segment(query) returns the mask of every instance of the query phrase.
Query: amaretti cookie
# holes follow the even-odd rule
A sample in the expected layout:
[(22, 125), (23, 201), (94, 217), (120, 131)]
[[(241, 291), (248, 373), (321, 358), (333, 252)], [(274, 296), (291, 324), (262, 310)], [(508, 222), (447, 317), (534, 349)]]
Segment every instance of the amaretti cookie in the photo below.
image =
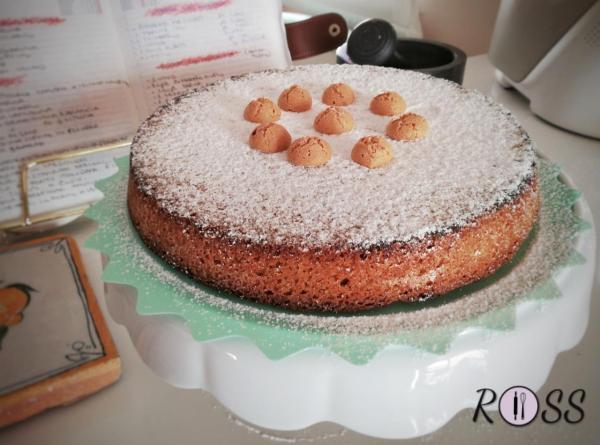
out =
[(384, 92), (377, 95), (373, 98), (370, 104), (370, 109), (374, 114), (386, 116), (391, 116), (398, 115), (404, 112), (406, 108), (406, 104), (404, 98), (396, 92), (392, 91)]
[(331, 159), (332, 153), (330, 145), (322, 139), (314, 136), (304, 136), (292, 142), (288, 152), (288, 160), (295, 165), (309, 167), (316, 167), (324, 165)]
[(281, 117), (281, 112), (277, 105), (273, 103), (269, 98), (261, 97), (250, 102), (246, 107), (244, 111), (244, 118), (251, 122), (264, 124), (265, 123), (269, 123), (277, 121)]
[(305, 89), (298, 85), (293, 85), (290, 87), (285, 89), (279, 96), (278, 103), (282, 110), (293, 112), (304, 112), (309, 110), (312, 105), (312, 98), (309, 92)]
[(400, 141), (411, 141), (424, 138), (426, 136), (428, 129), (428, 122), (421, 116), (414, 113), (406, 113), (397, 118), (394, 119), (389, 122), (386, 128), (386, 135), (392, 139)]
[(355, 99), (355, 94), (351, 87), (344, 83), (335, 83), (328, 86), (324, 91), (322, 97), (322, 102), (328, 105), (333, 106), (346, 106), (354, 103)]
[(335, 107), (328, 107), (316, 116), (314, 122), (314, 128), (319, 132), (325, 134), (340, 134), (352, 130), (354, 124), (352, 116), (349, 112), (341, 108)]
[(368, 168), (378, 168), (387, 165), (393, 158), (393, 152), (390, 144), (385, 137), (379, 136), (367, 136), (362, 138), (354, 145), (351, 156), (353, 161)]
[(255, 149), (267, 153), (274, 153), (284, 151), (288, 148), (291, 142), (291, 137), (288, 131), (281, 125), (274, 123), (270, 123), (257, 126), (250, 135), (249, 140), (249, 145)]

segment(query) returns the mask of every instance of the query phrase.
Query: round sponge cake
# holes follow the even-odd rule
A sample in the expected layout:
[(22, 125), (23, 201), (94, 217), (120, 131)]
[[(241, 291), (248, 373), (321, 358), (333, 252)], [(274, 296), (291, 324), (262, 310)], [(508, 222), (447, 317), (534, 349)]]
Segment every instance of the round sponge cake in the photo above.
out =
[[(170, 263), (203, 282), (261, 302), (299, 309), (354, 311), (401, 301), (413, 301), (444, 293), (488, 275), (509, 260), (529, 234), (540, 207), (535, 154), (529, 137), (509, 112), (482, 95), (446, 81), (410, 71), (359, 65), (317, 65), (296, 67), (283, 71), (260, 72), (226, 80), (176, 98), (163, 106), (143, 123), (132, 142), (128, 203), (131, 219), (145, 243)], [(290, 164), (286, 152), (265, 153), (249, 148), (248, 137), (256, 125), (243, 119), (245, 106), (258, 96), (276, 100), (289, 85), (299, 85), (317, 99), (332, 82), (349, 84), (355, 94), (355, 101), (344, 108), (355, 120), (352, 130), (338, 135), (319, 134), (313, 127), (314, 118), (328, 106), (317, 100), (307, 112), (282, 112), (278, 123), (287, 129), (293, 139), (315, 135), (328, 142), (333, 154), (325, 166), (309, 168)], [(372, 98), (384, 91), (396, 91), (406, 100), (406, 112), (420, 115), (429, 123), (426, 137), (413, 141), (389, 140), (394, 158), (382, 168), (370, 169), (353, 162), (351, 152), (358, 139), (369, 136), (384, 136), (391, 117), (374, 114), (369, 108)]]

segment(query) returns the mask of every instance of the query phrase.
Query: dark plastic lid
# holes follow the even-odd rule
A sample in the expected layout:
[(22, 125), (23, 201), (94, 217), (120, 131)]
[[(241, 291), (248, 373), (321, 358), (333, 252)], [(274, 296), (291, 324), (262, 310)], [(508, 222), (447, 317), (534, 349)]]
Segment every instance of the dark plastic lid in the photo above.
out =
[(392, 56), (396, 48), (396, 42), (397, 38), (396, 33), (391, 24), (386, 21), (379, 19), (370, 19), (359, 24), (352, 32), (349, 38), (347, 46), (347, 52), (352, 61), (359, 64), (384, 65)]

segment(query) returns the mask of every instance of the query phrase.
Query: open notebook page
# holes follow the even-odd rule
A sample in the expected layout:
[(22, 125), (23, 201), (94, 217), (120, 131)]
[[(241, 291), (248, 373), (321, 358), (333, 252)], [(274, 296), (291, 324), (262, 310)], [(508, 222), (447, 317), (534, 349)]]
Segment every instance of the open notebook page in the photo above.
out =
[(279, 1), (269, 0), (207, 0), (200, 2), (175, 2), (167, 0), (112, 0), (115, 11), (120, 8), (120, 14), (116, 14), (126, 61), (137, 104), (142, 112), (148, 115), (167, 100), (187, 90), (201, 86), (229, 76), (271, 68), (287, 68), (291, 62), (281, 17), (281, 5)]
[[(0, 222), (20, 217), (22, 211), (19, 190), (18, 169), (21, 160), (71, 148), (93, 145), (102, 141), (113, 140), (129, 136), (135, 128), (139, 119), (123, 63), (112, 15), (103, 2), (84, 0), (61, 1), (1, 0), (0, 19)], [(89, 159), (56, 163), (34, 169), (30, 183), (31, 191), (31, 209), (34, 214), (81, 204), (102, 197), (93, 187), (93, 181), (116, 170), (110, 161), (110, 154), (103, 154)]]

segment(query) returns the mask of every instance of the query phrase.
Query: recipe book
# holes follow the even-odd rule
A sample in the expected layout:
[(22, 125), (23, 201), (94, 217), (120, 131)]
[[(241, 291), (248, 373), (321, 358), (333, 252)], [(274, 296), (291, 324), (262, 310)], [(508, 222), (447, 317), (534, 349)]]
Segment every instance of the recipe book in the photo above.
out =
[[(140, 123), (162, 103), (186, 90), (204, 85), (232, 75), (272, 68), (287, 68), (291, 62), (281, 16), (281, 3), (277, 0), (214, 0), (192, 1), (130, 0), (0, 0), (0, 222), (19, 218), (22, 213), (18, 171), (23, 160), (55, 152), (107, 143), (131, 137)], [(29, 181), (31, 214), (35, 214), (82, 205), (100, 199), (102, 194), (94, 188), (94, 181), (114, 173), (113, 152), (42, 165), (32, 170)]]

